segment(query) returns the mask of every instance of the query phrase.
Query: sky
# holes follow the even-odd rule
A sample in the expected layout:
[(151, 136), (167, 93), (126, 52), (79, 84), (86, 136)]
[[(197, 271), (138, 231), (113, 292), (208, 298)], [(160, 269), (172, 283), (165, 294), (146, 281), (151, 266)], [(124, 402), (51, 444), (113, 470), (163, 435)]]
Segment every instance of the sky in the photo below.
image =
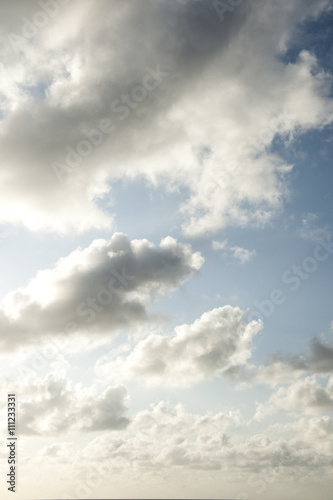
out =
[(333, 353), (332, 274), (333, 270), (332, 195), (333, 111), (332, 38), (333, 4), (331, 0), (2, 0), (0, 24), (0, 373), (3, 446), (0, 451), (1, 498), (13, 498), (8, 488), (7, 394), (16, 394), (16, 433), (15, 496), (19, 499), (183, 498), (255, 500), (330, 500), (333, 483)]

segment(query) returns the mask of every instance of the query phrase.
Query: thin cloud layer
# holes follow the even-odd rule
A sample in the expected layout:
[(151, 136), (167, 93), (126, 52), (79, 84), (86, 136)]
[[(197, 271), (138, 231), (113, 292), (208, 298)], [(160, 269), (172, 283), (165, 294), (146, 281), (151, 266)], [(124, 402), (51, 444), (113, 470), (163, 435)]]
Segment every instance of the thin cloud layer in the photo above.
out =
[(96, 240), (86, 249), (77, 249), (68, 256), (60, 259), (52, 269), (42, 271), (25, 287), (12, 292), (5, 297), (0, 312), (1, 341), (4, 349), (14, 349), (26, 344), (38, 343), (49, 334), (63, 336), (81, 332), (87, 334), (107, 334), (122, 327), (141, 324), (154, 317), (148, 313), (147, 308), (155, 296), (164, 294), (178, 287), (188, 279), (196, 274), (202, 265), (203, 259), (199, 252), (192, 253), (190, 247), (179, 243), (171, 237), (164, 238), (157, 248), (146, 239), (130, 241), (126, 235), (117, 232), (110, 240)]
[(215, 241), (212, 242), (212, 249), (215, 251), (219, 251), (223, 250), (222, 256), (225, 257), (230, 253), (231, 256), (242, 264), (244, 264), (252, 260), (256, 254), (256, 250), (249, 250), (245, 248), (237, 246), (230, 246), (227, 240), (221, 241), (223, 242)]

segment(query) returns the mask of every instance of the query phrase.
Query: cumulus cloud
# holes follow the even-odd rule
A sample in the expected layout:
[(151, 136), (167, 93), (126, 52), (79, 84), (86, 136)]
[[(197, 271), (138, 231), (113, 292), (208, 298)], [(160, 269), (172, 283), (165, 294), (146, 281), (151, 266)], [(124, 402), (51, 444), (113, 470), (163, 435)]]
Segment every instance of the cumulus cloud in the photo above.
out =
[[(103, 485), (103, 491), (110, 491), (111, 485), (125, 484), (137, 488), (143, 484), (156, 487), (159, 491), (170, 491), (170, 485), (175, 481), (175, 493), (180, 484), (186, 484), (188, 489), (195, 480), (195, 489), (202, 488), (211, 492), (221, 490), (221, 472), (223, 479), (223, 490), (231, 493), (227, 496), (235, 498), (242, 492), (269, 493), (273, 483), (287, 482), (289, 490), (295, 480), (301, 484), (305, 476), (315, 482), (330, 479), (332, 472), (332, 463), (331, 459), (333, 448), (332, 419), (327, 416), (316, 418), (303, 418), (296, 422), (272, 425), (257, 432), (247, 432), (248, 425), (239, 411), (231, 410), (201, 414), (192, 413), (180, 404), (174, 405), (161, 401), (136, 414), (125, 429), (96, 436), (91, 442), (76, 446), (64, 441), (46, 445), (36, 454), (25, 458), (25, 468), (33, 479), (37, 471), (45, 470), (47, 476), (50, 470), (58, 470), (69, 477), (81, 478), (76, 484), (70, 483), (68, 491), (78, 496), (81, 492), (91, 493), (96, 477), (98, 486)], [(70, 449), (70, 461), (67, 455)]]
[(8, 294), (4, 299), (0, 311), (1, 342), (4, 349), (13, 349), (28, 343), (33, 344), (41, 341), (48, 334), (61, 336), (75, 332), (105, 334), (122, 327), (141, 324), (154, 317), (148, 313), (147, 307), (156, 295), (162, 295), (178, 287), (190, 277), (196, 274), (202, 265), (203, 259), (198, 252), (192, 253), (190, 247), (179, 243), (171, 237), (164, 238), (158, 248), (146, 239), (130, 241), (126, 235), (117, 232), (110, 240), (96, 240), (88, 247), (84, 249), (79, 248), (66, 257), (59, 260), (53, 268), (42, 271), (26, 286)]
[(181, 466), (196, 469), (216, 470), (221, 469), (221, 458), (215, 455), (214, 451), (223, 449), (228, 444), (228, 437), (226, 431), (239, 426), (242, 420), (239, 412), (231, 410), (226, 412), (210, 413), (199, 415), (189, 413), (182, 404), (172, 406), (163, 401), (153, 405), (150, 409), (139, 412), (133, 419), (127, 431), (113, 440), (110, 434), (104, 441), (105, 446), (102, 452), (101, 448), (102, 438), (98, 437), (84, 449), (83, 457), (96, 456), (96, 453), (101, 453), (101, 459), (111, 457), (122, 462), (130, 460), (135, 455), (137, 464), (140, 468), (145, 466), (149, 469)]
[(116, 373), (126, 378), (144, 378), (148, 384), (157, 384), (170, 386), (185, 387), (203, 380), (208, 377), (224, 374), (230, 376), (234, 370), (238, 370), (245, 365), (252, 354), (252, 341), (254, 337), (262, 328), (262, 323), (256, 320), (246, 325), (242, 320), (243, 313), (238, 307), (224, 306), (205, 313), (193, 323), (177, 326), (172, 335), (162, 335), (152, 334), (137, 344), (132, 352), (126, 357), (113, 353), (100, 358), (96, 366), (96, 372), (103, 377)]
[[(93, 388), (84, 388), (79, 384), (75, 386), (65, 378), (50, 373), (44, 380), (36, 379), (30, 379), (23, 384), (14, 384), (15, 391), (21, 395), (19, 401), (19, 433), (23, 435), (57, 435), (70, 432), (86, 432), (125, 429), (130, 421), (125, 415), (128, 409), (126, 406), (127, 392), (124, 386), (108, 387), (103, 393), (96, 397), (93, 393)], [(60, 449), (48, 450), (48, 454), (56, 455)]]
[(307, 367), (304, 358), (291, 359), (287, 359), (278, 354), (272, 356), (268, 363), (259, 366), (255, 371), (248, 375), (256, 382), (270, 385), (274, 387), (281, 384), (287, 384), (297, 380), (301, 375), (307, 371)]
[[(18, 2), (4, 8), (0, 30), (7, 42), (1, 46), (1, 105), (3, 117), (0, 123), (0, 145), (2, 153), (2, 174), (0, 178), (0, 221), (23, 224), (31, 230), (82, 231), (92, 227), (100, 228), (112, 226), (112, 215), (98, 207), (98, 199), (112, 197), (112, 182), (122, 176), (130, 177), (145, 176), (153, 185), (173, 189), (180, 186), (188, 194), (180, 209), (184, 218), (183, 229), (187, 235), (199, 235), (231, 225), (265, 225), (282, 207), (287, 191), (287, 177), (291, 167), (269, 149), (275, 136), (290, 137), (312, 128), (321, 128), (332, 121), (333, 104), (330, 95), (330, 77), (321, 71), (313, 54), (303, 51), (295, 61), (287, 64), (281, 59), (299, 22), (323, 13), (330, 1), (284, 0), (244, 2), (227, 15), (222, 25), (213, 3), (202, 0), (193, 2), (151, 0), (141, 3), (124, 0), (100, 0), (98, 6), (91, 0), (84, 3), (74, 0), (42, 27), (16, 47), (12, 34), (21, 36), (26, 27), (22, 20), (22, 13), (31, 24), (37, 7), (35, 2)], [(53, 169), (55, 161), (63, 174), (60, 183)], [(138, 48), (137, 39), (144, 39), (145, 43)]]
[(311, 415), (333, 410), (333, 378), (330, 376), (326, 387), (321, 384), (316, 376), (312, 375), (301, 379), (287, 386), (278, 388), (269, 399), (266, 403), (258, 405), (255, 418), (260, 420), (265, 416), (280, 410), (289, 411), (301, 411)]

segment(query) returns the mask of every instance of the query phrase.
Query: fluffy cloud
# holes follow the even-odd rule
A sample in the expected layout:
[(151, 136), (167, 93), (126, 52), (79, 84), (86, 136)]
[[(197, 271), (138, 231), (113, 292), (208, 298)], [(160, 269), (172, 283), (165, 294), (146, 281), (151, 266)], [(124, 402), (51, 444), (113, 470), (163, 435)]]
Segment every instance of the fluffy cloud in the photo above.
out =
[[(254, 479), (264, 479), (266, 486), (275, 481), (287, 480), (304, 477), (304, 473), (311, 474), (314, 470), (328, 477), (333, 469), (329, 459), (332, 448), (332, 421), (328, 416), (317, 419), (303, 419), (296, 424), (278, 425), (265, 429), (259, 434), (244, 434), (243, 422), (240, 413), (233, 411), (201, 415), (191, 414), (180, 404), (173, 407), (161, 401), (150, 408), (137, 414), (125, 431), (97, 437), (77, 453), (80, 465), (87, 470), (97, 461), (100, 465), (109, 464), (113, 475), (126, 474), (131, 466), (131, 480), (146, 480), (157, 475), (161, 481), (170, 479), (169, 473), (183, 473), (182, 479), (185, 480), (189, 471), (209, 471), (211, 479), (221, 480), (221, 470), (228, 473), (229, 478), (237, 478), (249, 489), (254, 488)], [(251, 475), (252, 481), (247, 481)]]
[(301, 411), (311, 415), (325, 412), (333, 410), (333, 378), (330, 377), (326, 387), (321, 385), (316, 376), (312, 375), (299, 380), (287, 386), (279, 388), (269, 399), (267, 403), (259, 404), (257, 410), (255, 418), (260, 419), (270, 414), (280, 410), (289, 411)]
[(192, 253), (189, 246), (177, 243), (175, 239), (168, 237), (162, 240), (158, 248), (145, 239), (130, 241), (127, 236), (117, 232), (110, 240), (96, 240), (86, 249), (77, 249), (68, 256), (59, 260), (52, 269), (41, 271), (25, 288), (21, 288), (7, 295), (0, 310), (0, 328), (2, 332), (2, 344), (5, 349), (12, 349), (28, 343), (33, 344), (39, 342), (48, 334), (57, 335), (72, 334), (76, 332), (104, 334), (120, 328), (148, 321), (151, 317), (147, 311), (147, 305), (156, 294), (162, 295), (182, 284), (185, 280), (197, 273), (204, 261), (199, 253)]
[(187, 324), (176, 327), (172, 336), (152, 334), (137, 344), (134, 349), (126, 358), (118, 355), (118, 353), (101, 357), (96, 366), (96, 372), (104, 377), (117, 372), (117, 376), (128, 378), (143, 378), (150, 384), (156, 384), (174, 386), (188, 386), (215, 375), (232, 373), (236, 369), (246, 364), (252, 353), (252, 338), (262, 329), (262, 323), (256, 320), (246, 325), (242, 320), (243, 313), (238, 307), (224, 306), (205, 313), (192, 324)]
[[(25, 461), (24, 470), (33, 478), (42, 471), (48, 476), (56, 470), (60, 477), (68, 479), (68, 496), (82, 498), (84, 493), (88, 496), (97, 496), (101, 492), (107, 494), (112, 487), (122, 488), (125, 484), (124, 496), (129, 497), (129, 491), (139, 491), (143, 493), (153, 486), (160, 493), (170, 491), (170, 485), (175, 484), (174, 497), (178, 496), (179, 484), (184, 485), (192, 492), (191, 485), (195, 481), (195, 491), (207, 491), (212, 495), (222, 489), (232, 498), (274, 493), (271, 498), (280, 498), (276, 492), (277, 485), (285, 482), (290, 493), (287, 498), (297, 499), (305, 477), (315, 483), (311, 488), (321, 487), (323, 479), (330, 479), (332, 472), (332, 463), (331, 459), (333, 448), (332, 419), (326, 416), (318, 418), (303, 418), (296, 422), (272, 425), (258, 433), (249, 432), (248, 427), (238, 411), (231, 410), (199, 415), (188, 411), (182, 404), (172, 405), (162, 401), (135, 415), (126, 429), (98, 435), (90, 443), (82, 442), (78, 445), (59, 440), (42, 448), (39, 452), (20, 458)], [(62, 482), (55, 491), (63, 492), (66, 483)], [(308, 492), (308, 482), (303, 487), (307, 492), (304, 498), (311, 498)], [(296, 482), (297, 493), (293, 490)], [(147, 488), (139, 489), (146, 484)], [(329, 495), (322, 498), (330, 499)], [(78, 479), (73, 483), (73, 477)]]
[[(111, 227), (112, 216), (98, 207), (98, 198), (112, 196), (112, 181), (122, 176), (145, 176), (155, 185), (171, 189), (181, 186), (189, 194), (180, 208), (184, 218), (183, 230), (191, 236), (217, 230), (228, 225), (264, 225), (281, 209), (287, 192), (286, 177), (291, 167), (269, 150), (275, 136), (288, 137), (331, 122), (333, 108), (330, 93), (330, 78), (321, 71), (314, 56), (303, 50), (295, 62), (285, 64), (282, 58), (297, 24), (305, 19), (319, 15), (329, 4), (328, 0), (313, 2), (302, 0), (253, 1), (248, 7), (245, 2), (227, 14), (223, 26), (212, 4), (203, 0), (192, 2), (149, 0), (141, 4), (127, 0), (98, 1), (87, 0), (82, 9), (82, 2), (73, 0), (15, 50), (11, 33), (21, 36), (27, 29), (22, 14), (31, 22), (36, 12), (36, 2), (18, 2), (4, 10), (0, 30), (7, 42), (1, 46), (1, 108), (4, 116), (0, 123), (0, 145), (2, 153), (2, 174), (0, 178), (0, 221), (23, 224), (31, 230), (82, 231), (92, 227)], [(55, 161), (65, 165), (60, 183), (52, 167)], [(85, 140), (93, 129), (90, 145)], [(138, 49), (137, 39), (146, 39)]]
[(66, 379), (58, 377), (51, 373), (43, 380), (34, 380), (30, 379), (22, 385), (15, 384), (15, 390), (20, 396), (18, 411), (19, 415), (19, 432), (23, 435), (58, 435), (69, 432), (80, 432), (114, 430), (125, 429), (129, 423), (129, 419), (125, 415), (128, 410), (126, 406), (127, 392), (123, 386), (109, 387), (98, 397), (93, 396), (93, 388), (83, 388), (80, 384), (75, 386)]

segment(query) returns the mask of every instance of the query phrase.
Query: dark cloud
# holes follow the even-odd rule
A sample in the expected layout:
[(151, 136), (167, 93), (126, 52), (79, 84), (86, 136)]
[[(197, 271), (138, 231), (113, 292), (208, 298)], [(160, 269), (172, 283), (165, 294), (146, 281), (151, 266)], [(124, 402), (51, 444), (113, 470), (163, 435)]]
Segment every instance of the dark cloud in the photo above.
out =
[(27, 287), (12, 292), (5, 297), (0, 313), (0, 322), (2, 334), (2, 344), (5, 349), (14, 349), (22, 345), (38, 343), (49, 334), (62, 336), (76, 332), (104, 334), (109, 333), (121, 327), (135, 326), (148, 321), (155, 316), (148, 313), (147, 308), (154, 296), (164, 294), (178, 287), (189, 278), (197, 273), (204, 261), (199, 253), (192, 253), (189, 246), (178, 243), (175, 239), (168, 237), (162, 240), (158, 248), (147, 240), (129, 240), (125, 234), (117, 233), (109, 240), (95, 240), (86, 250), (77, 249), (68, 256), (59, 260), (52, 269), (40, 271)]

